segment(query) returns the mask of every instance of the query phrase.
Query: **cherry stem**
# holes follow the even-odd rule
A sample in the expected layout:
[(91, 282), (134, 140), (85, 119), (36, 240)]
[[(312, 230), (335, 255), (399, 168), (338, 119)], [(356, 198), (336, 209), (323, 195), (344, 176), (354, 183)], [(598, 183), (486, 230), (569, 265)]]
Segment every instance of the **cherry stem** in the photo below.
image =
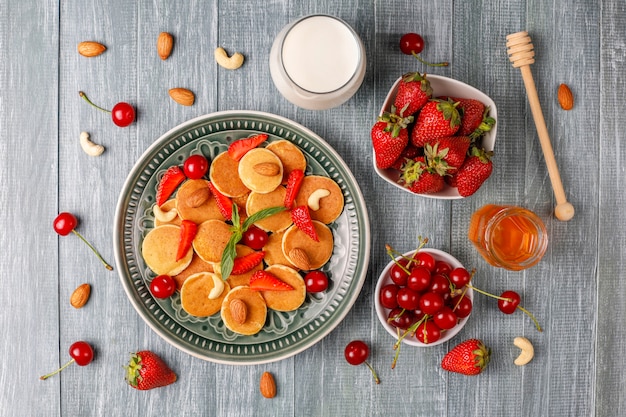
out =
[(417, 329), (423, 322), (427, 321), (430, 316), (426, 314), (420, 320), (413, 324), (408, 328), (407, 328), (401, 335), (398, 328), (398, 340), (394, 344), (393, 348), (396, 352), (394, 358), (392, 362), (391, 369), (395, 369), (396, 364), (399, 356), (400, 351), (401, 343), (405, 337), (412, 333), (415, 334)]
[(365, 364), (370, 370), (376, 383), (376, 384), (380, 384), (380, 380), (376, 372), (372, 366), (366, 361), (365, 360)]
[[(408, 257), (395, 250), (391, 245), (387, 244), (386, 243), (385, 248), (387, 253), (395, 264), (408, 274), (411, 272), (404, 266), (399, 263), (396, 258), (400, 257), (408, 261), (407, 267), (411, 263), (416, 260), (412, 257)], [(428, 242), (428, 238), (423, 238), (420, 236), (418, 236), (419, 244), (416, 252), (423, 248)]]
[(88, 103), (94, 107), (100, 110), (110, 114), (111, 112), (112, 111), (103, 108), (95, 104), (88, 98), (84, 92), (80, 91), (79, 90), (79, 95)]
[(517, 308), (519, 309), (527, 315), (532, 319), (538, 331), (541, 332), (543, 331), (537, 319), (532, 314), (532, 313), (521, 306), (518, 305)]
[(498, 296), (479, 289), (470, 284), (467, 284), (467, 287), (472, 289), (482, 294), (496, 299), (505, 301), (510, 302), (515, 301), (510, 298)]
[(98, 251), (96, 250), (94, 246), (89, 243), (80, 233), (75, 230), (71, 231), (82, 240), (96, 255), (99, 259), (104, 265), (107, 270), (112, 271), (113, 267), (105, 261)]
[(418, 54), (413, 51), (412, 50), (412, 55), (422, 63), (428, 66), (439, 67), (446, 67), (450, 64), (448, 62), (432, 63), (428, 62), (421, 58)]
[(468, 286), (464, 286), (466, 287), (463, 289), (458, 301), (457, 302), (453, 309), (452, 308), (453, 312), (456, 311), (456, 310), (460, 304), (462, 300), (465, 296), (468, 288)]
[(40, 380), (45, 380), (50, 377), (60, 372), (74, 362), (75, 361), (73, 358), (64, 365), (55, 371), (51, 373), (44, 375), (40, 377)]

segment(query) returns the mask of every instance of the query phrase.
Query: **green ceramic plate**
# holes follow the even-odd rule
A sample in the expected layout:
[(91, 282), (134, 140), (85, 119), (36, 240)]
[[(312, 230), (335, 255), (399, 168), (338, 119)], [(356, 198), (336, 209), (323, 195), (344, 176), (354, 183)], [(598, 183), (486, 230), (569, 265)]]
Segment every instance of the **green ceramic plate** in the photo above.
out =
[[(123, 187), (116, 210), (114, 233), (116, 266), (129, 299), (140, 315), (152, 329), (167, 341), (187, 353), (209, 361), (232, 364), (256, 364), (280, 360), (296, 354), (314, 345), (334, 329), (347, 314), (356, 300), (365, 279), (369, 261), (370, 245), (369, 219), (362, 194), (351, 172), (338, 154), (321, 138), (299, 124), (278, 116), (260, 112), (242, 111), (228, 111), (206, 115), (181, 124), (161, 137), (143, 154), (130, 173)], [(142, 259), (141, 244), (148, 231), (153, 228), (154, 218), (152, 213), (158, 181), (168, 167), (182, 164), (189, 155), (200, 153), (211, 159), (225, 150), (232, 141), (256, 133), (267, 133), (270, 141), (286, 139), (300, 147), (308, 160), (307, 174), (325, 175), (335, 180), (343, 191), (345, 202), (344, 212), (331, 226), (334, 236), (333, 257), (323, 268), (329, 275), (332, 284), (326, 292), (319, 294), (308, 294), (304, 305), (295, 312), (283, 313), (269, 310), (266, 324), (259, 334), (252, 336), (238, 335), (225, 328), (218, 314), (207, 318), (198, 318), (187, 314), (181, 307), (179, 294), (165, 300), (154, 299), (149, 290), (149, 283), (154, 276)]]

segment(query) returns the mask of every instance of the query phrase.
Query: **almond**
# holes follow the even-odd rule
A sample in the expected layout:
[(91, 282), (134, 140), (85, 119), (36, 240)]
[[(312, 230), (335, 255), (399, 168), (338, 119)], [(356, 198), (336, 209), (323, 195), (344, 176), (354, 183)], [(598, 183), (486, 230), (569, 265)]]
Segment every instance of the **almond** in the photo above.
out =
[(231, 315), (233, 319), (236, 323), (241, 324), (245, 323), (247, 316), (247, 307), (244, 301), (240, 299), (234, 298), (229, 304)]
[(274, 378), (272, 374), (268, 372), (264, 372), (260, 379), (260, 391), (264, 398), (275, 398), (277, 389), (276, 384)]
[(170, 56), (173, 46), (174, 40), (172, 35), (166, 32), (161, 32), (158, 37), (157, 42), (157, 52), (159, 56), (162, 60), (166, 60)]
[(186, 106), (190, 106), (194, 105), (195, 97), (194, 93), (187, 89), (183, 88), (174, 88), (169, 90), (169, 94), (172, 99), (179, 104)]
[(310, 260), (307, 254), (303, 249), (297, 247), (290, 250), (289, 254), (289, 258), (292, 263), (298, 268), (302, 270), (310, 270), (311, 268), (310, 264)]
[(257, 164), (253, 166), (254, 171), (261, 175), (270, 177), (278, 175), (280, 172), (280, 167), (276, 163), (270, 162), (263, 162)]
[(565, 84), (560, 84), (558, 90), (557, 95), (558, 101), (561, 107), (565, 110), (571, 110), (574, 105), (574, 101), (573, 94), (570, 88)]
[(77, 47), (79, 54), (85, 57), (95, 57), (100, 55), (106, 50), (105, 46), (97, 42), (91, 41), (85, 41), (79, 43)]
[(87, 302), (90, 296), (91, 288), (89, 284), (85, 283), (75, 289), (70, 298), (70, 304), (77, 309), (83, 307)]
[(198, 207), (202, 205), (209, 199), (210, 195), (210, 191), (208, 187), (203, 187), (196, 190), (192, 193), (189, 196), (186, 200), (187, 205), (192, 208)]

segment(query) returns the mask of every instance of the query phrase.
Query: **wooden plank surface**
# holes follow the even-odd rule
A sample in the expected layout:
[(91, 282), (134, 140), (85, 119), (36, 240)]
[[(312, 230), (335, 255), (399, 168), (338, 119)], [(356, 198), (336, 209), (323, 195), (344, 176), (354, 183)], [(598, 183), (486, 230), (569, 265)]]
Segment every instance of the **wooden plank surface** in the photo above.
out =
[[(626, 155), (622, 146), (626, 9), (620, 0), (524, 2), (426, 0), (420, 1), (271, 1), (261, 5), (245, 1), (129, 2), (109, 0), (23, 2), (8, 0), (0, 4), (0, 198), (7, 214), (0, 218), (0, 269), (4, 274), (0, 319), (0, 416), (200, 415), (345, 416), (459, 415), (468, 416), (617, 416), (626, 413), (626, 398), (623, 392), (626, 305), (620, 294), (626, 230), (623, 184)], [(147, 326), (129, 302), (116, 271), (108, 272), (77, 236), (58, 237), (50, 225), (59, 211), (72, 211), (79, 219), (78, 230), (113, 264), (113, 219), (120, 191), (133, 164), (156, 139), (180, 123), (211, 112), (235, 109), (266, 111), (294, 120), (323, 137), (342, 157), (359, 182), (371, 222), (371, 251), (365, 284), (352, 310), (338, 327), (315, 346), (291, 358), (264, 365), (231, 366), (199, 360), (171, 346)], [(392, 82), (405, 72), (414, 70), (452, 77), (486, 92), (498, 106), (498, 130), (492, 179), (475, 195), (465, 200), (445, 201), (412, 196), (388, 185), (374, 174), (369, 133)], [(525, 314), (502, 315), (492, 299), (476, 296), (472, 318), (454, 341), (426, 349), (403, 347), (396, 369), (391, 369), (393, 339), (379, 326), (372, 301), (377, 278), (389, 259), (383, 249), (387, 242), (403, 252), (415, 248), (418, 235), (429, 236), (430, 246), (452, 252), (464, 265), (476, 269), (475, 285), (496, 294), (510, 288), (522, 294), (522, 304), (536, 315), (545, 331), (539, 333)], [(279, 95), (269, 75), (268, 58), (274, 37), (288, 22), (310, 13), (326, 13), (343, 18), (360, 34), (367, 52), (367, 73), (362, 87), (351, 100), (332, 110), (314, 111), (296, 107)], [(518, 273), (488, 266), (466, 238), (470, 214), (487, 203), (515, 204), (532, 209), (545, 221), (551, 239), (548, 253), (536, 267)], [(564, 223), (553, 218), (554, 197), (520, 73), (506, 57), (505, 35), (527, 29), (535, 45), (536, 63), (531, 67), (567, 196), (577, 209), (574, 219)], [(163, 357), (180, 377), (174, 385), (145, 393), (126, 387), (122, 367), (131, 351), (149, 348)], [(485, 373), (472, 379), (441, 370), (440, 359), (458, 341), (479, 336), (493, 349), (492, 360)], [(44, 383), (38, 377), (68, 361), (68, 345), (79, 339), (88, 340), (96, 349), (95, 361), (85, 368), (74, 365)], [(424, 58), (451, 61), (448, 68), (427, 68), (398, 50), (399, 37), (405, 32), (421, 32), (426, 42)], [(77, 94), (81, 90), (103, 108), (125, 100), (137, 108), (137, 122), (126, 128), (115, 127), (109, 116), (87, 105)], [(352, 339), (363, 339), (371, 346), (370, 361), (383, 381), (377, 386), (364, 366), (349, 366), (343, 357), (344, 346)], [(536, 357), (527, 367), (514, 367), (514, 336), (525, 335), (535, 344)], [(213, 50), (217, 46), (246, 55), (244, 67), (228, 72), (214, 63)], [(267, 369), (277, 377), (278, 397), (266, 401), (258, 392), (259, 375)], [(84, 281), (93, 286), (91, 301), (80, 311), (68, 305), (71, 292)], [(569, 113), (558, 107), (555, 90), (561, 82), (571, 85), (577, 103)], [(161, 30), (175, 35), (172, 57), (163, 62), (156, 54), (156, 39)], [(76, 45), (83, 40), (101, 41), (109, 49), (91, 60), (77, 55)], [(83, 154), (78, 139), (83, 130), (107, 150), (96, 159)], [(168, 97), (169, 88), (186, 87), (197, 95), (193, 107), (179, 106)]]

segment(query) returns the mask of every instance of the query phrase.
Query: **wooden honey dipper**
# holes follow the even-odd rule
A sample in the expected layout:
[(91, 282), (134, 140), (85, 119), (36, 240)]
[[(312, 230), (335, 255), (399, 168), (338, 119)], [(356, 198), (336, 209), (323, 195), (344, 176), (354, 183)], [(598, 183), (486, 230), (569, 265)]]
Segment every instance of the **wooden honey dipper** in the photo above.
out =
[(530, 38), (526, 31), (514, 33), (507, 36), (507, 52), (510, 60), (515, 68), (520, 68), (525, 86), (531, 110), (534, 120), (555, 196), (557, 204), (555, 208), (555, 217), (562, 221), (567, 221), (573, 218), (575, 210), (572, 204), (568, 202), (564, 190), (548, 132), (541, 108), (536, 88), (530, 68), (530, 64), (534, 64), (534, 48)]

